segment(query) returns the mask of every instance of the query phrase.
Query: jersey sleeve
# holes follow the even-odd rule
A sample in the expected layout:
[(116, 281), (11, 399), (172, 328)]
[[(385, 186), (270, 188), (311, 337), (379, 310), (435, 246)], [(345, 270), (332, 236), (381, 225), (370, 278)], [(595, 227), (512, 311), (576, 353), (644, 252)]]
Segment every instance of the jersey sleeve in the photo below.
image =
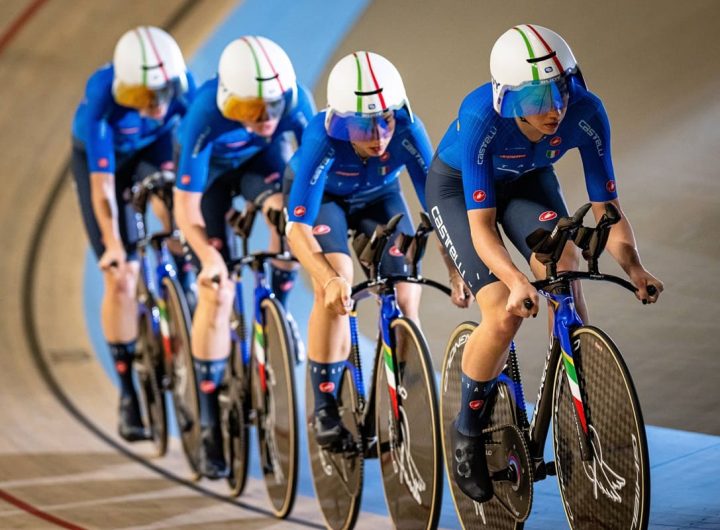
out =
[[(297, 222), (312, 226), (318, 214), (321, 204), (327, 178), (327, 174), (334, 161), (334, 151), (325, 132), (321, 117), (317, 117), (305, 131), (302, 144), (289, 163), (290, 170), (294, 173), (293, 180), (288, 199), (288, 221)], [(319, 121), (321, 126), (316, 126)]]
[(498, 133), (493, 110), (477, 110), (471, 101), (469, 105), (465, 102), (461, 107), (456, 126), (460, 135), (461, 165), (462, 179), (467, 210), (491, 208), (496, 207), (495, 184), (493, 176), (492, 155), (494, 148), (494, 140)]
[(316, 113), (316, 109), (313, 96), (304, 86), (298, 84), (297, 100), (294, 108), (291, 114), (291, 119), (288, 129), (295, 135), (295, 144), (300, 145), (304, 131), (310, 121)]
[(425, 187), (428, 169), (432, 158), (433, 152), (431, 142), (423, 123), (418, 116), (415, 116), (408, 135), (403, 141), (403, 146), (407, 154), (406, 167), (421, 205), (423, 209), (427, 211), (427, 205), (425, 197)]
[(105, 172), (114, 173), (115, 169), (114, 142), (114, 136), (112, 128), (108, 124), (107, 116), (111, 111), (114, 104), (112, 93), (111, 77), (95, 74), (87, 81), (85, 97), (86, 111), (84, 115), (85, 122), (85, 128), (87, 132), (86, 146), (89, 170), (93, 172)]
[(587, 190), (589, 199), (593, 202), (606, 202), (617, 198), (616, 186), (611, 154), (610, 135), (610, 127), (608, 118), (603, 105), (598, 99), (596, 103), (596, 112), (589, 117), (579, 120), (578, 125), (582, 132), (580, 133), (585, 140), (579, 147), (584, 170)]
[(176, 187), (182, 191), (197, 192), (203, 192), (208, 179), (210, 157), (212, 150), (212, 143), (210, 136), (212, 129), (208, 116), (215, 108), (214, 100), (212, 101), (213, 109), (208, 109), (205, 99), (209, 98), (210, 90), (203, 93), (199, 93), (190, 106), (178, 129), (177, 140), (179, 152)]

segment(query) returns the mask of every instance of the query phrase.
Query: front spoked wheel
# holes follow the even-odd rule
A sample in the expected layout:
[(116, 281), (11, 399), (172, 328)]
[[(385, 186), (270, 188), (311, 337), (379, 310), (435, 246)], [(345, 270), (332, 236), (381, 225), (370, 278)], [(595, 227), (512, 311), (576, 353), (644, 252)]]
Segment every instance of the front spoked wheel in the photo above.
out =
[(314, 427), (314, 397), (309, 368), (306, 372), (306, 422), (308, 441), (308, 449), (314, 489), (327, 528), (334, 530), (346, 530), (354, 527), (359, 512), (363, 483), (363, 469), (364, 461), (359, 424), (362, 419), (362, 414), (359, 408), (358, 395), (352, 379), (351, 369), (347, 368), (341, 381), (337, 400), (340, 417), (343, 424), (357, 442), (358, 451), (353, 453), (337, 453), (324, 450), (316, 443)]
[[(630, 374), (617, 348), (609, 337), (599, 329), (587, 326), (575, 330), (572, 335), (574, 366), (567, 369), (561, 358), (554, 385), (553, 408), (554, 446), (558, 482), (568, 522), (573, 529), (609, 528), (644, 529), (648, 526), (650, 495), (649, 459), (644, 424), (639, 403)], [(576, 415), (568, 372), (575, 388), (579, 386), (585, 406), (592, 453), (590, 460), (584, 462), (581, 458)]]
[(442, 497), (442, 450), (439, 429), (439, 417), (433, 367), (426, 342), (415, 323), (403, 317), (392, 321), (391, 329), (394, 334), (399, 383), (396, 388), (389, 349), (383, 347), (383, 352), (378, 357), (376, 388), (376, 420), (378, 440), (377, 447), (384, 485), (385, 498), (395, 528), (422, 529), (437, 527)]
[(182, 447), (189, 465), (194, 473), (198, 473), (197, 457), (200, 440), (199, 409), (199, 400), (190, 340), (190, 317), (186, 302), (181, 288), (175, 279), (166, 276), (162, 282), (166, 307), (166, 320), (167, 329), (163, 332), (166, 351), (166, 372), (170, 377), (169, 385), (172, 391), (174, 411), (179, 429)]
[(256, 322), (252, 341), (254, 369), (253, 375), (254, 397), (261, 464), (267, 490), (275, 517), (284, 518), (290, 513), (294, 502), (297, 483), (298, 465), (298, 447), (297, 414), (295, 400), (294, 365), (293, 352), (288, 325), (283, 309), (274, 298), (265, 298), (259, 306), (263, 314), (264, 323), (262, 330)]
[[(468, 530), (483, 529), (506, 530), (515, 529), (517, 521), (499, 501), (497, 497), (493, 497), (490, 501), (480, 504), (467, 497), (457, 486), (453, 478), (453, 469), (455, 465), (454, 449), (450, 443), (453, 424), (460, 409), (461, 391), (461, 366), (465, 346), (470, 335), (477, 325), (473, 322), (465, 322), (457, 327), (452, 333), (446, 350), (442, 368), (440, 395), (440, 415), (445, 467), (453, 499), (458, 517), (464, 529)], [(499, 382), (495, 400), (493, 404), (488, 427), (511, 424), (514, 420), (514, 405), (511, 393), (503, 382)]]
[(153, 321), (152, 306), (143, 304), (140, 308), (138, 323), (137, 354), (134, 365), (138, 380), (142, 406), (143, 421), (149, 429), (155, 450), (156, 456), (162, 456), (166, 454), (167, 448), (167, 439), (166, 406), (162, 384), (162, 380), (164, 371), (161, 346), (154, 331)]

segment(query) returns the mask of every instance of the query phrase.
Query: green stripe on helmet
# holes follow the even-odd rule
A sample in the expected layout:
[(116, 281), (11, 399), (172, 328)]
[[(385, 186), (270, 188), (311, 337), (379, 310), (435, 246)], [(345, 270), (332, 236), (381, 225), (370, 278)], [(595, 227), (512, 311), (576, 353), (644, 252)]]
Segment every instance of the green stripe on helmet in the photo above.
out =
[[(256, 70), (256, 78), (262, 78), (261, 71), (260, 63), (257, 55), (249, 40), (244, 37), (242, 39), (246, 44), (250, 50), (255, 64)], [(258, 81), (258, 98), (263, 98), (263, 85), (261, 81)]]
[[(529, 58), (534, 59), (535, 55), (531, 44), (524, 32), (517, 27), (513, 27), (520, 34), (526, 46), (529, 56)], [(536, 63), (532, 63), (531, 68), (534, 82), (539, 80), (539, 76)]]
[(139, 41), (140, 45), (143, 66), (142, 71), (142, 80), (143, 86), (147, 86), (147, 62), (145, 46), (143, 39), (139, 31), (136, 29), (134, 31)]
[[(362, 71), (360, 61), (356, 53), (352, 53), (356, 61), (357, 71), (357, 91), (358, 93), (362, 92)], [(356, 112), (362, 113), (362, 96), (358, 95), (356, 105)]]

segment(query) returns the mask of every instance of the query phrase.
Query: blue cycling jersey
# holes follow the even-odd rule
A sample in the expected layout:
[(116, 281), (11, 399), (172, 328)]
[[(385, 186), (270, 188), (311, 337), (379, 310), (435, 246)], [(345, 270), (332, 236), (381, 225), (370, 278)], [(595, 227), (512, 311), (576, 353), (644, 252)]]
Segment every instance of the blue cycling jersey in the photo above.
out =
[(467, 210), (496, 207), (495, 182), (512, 180), (529, 171), (550, 166), (564, 155), (569, 149), (577, 147), (580, 152), (583, 164), (588, 195), (592, 202), (605, 202), (617, 197), (610, 147), (610, 129), (607, 116), (600, 98), (579, 86), (574, 88), (566, 114), (555, 134), (547, 136), (534, 144), (523, 135), (513, 118), (501, 118), (493, 108), (491, 83), (486, 83), (470, 93), (461, 104), (458, 117), (447, 130), (438, 148), (438, 155), (441, 160), (454, 169), (461, 171)]
[(354, 150), (350, 142), (333, 139), (327, 135), (324, 124), (326, 112), (321, 112), (313, 118), (305, 131), (302, 146), (290, 161), (290, 166), (295, 175), (288, 203), (289, 220), (312, 225), (316, 219), (324, 193), (361, 202), (364, 198), (372, 196), (397, 179), (402, 168), (406, 166), (422, 206), (426, 208), (424, 188), (429, 164), (432, 156), (432, 147), (423, 123), (416, 114), (413, 122), (405, 110), (396, 111), (395, 132), (384, 154), (378, 157), (371, 157), (363, 161)]
[(286, 110), (280, 121), (276, 130), (271, 137), (263, 137), (250, 132), (238, 122), (225, 118), (217, 107), (216, 98), (218, 81), (217, 76), (201, 85), (185, 118), (177, 131), (180, 150), (177, 187), (183, 191), (203, 192), (207, 186), (209, 168), (212, 160), (223, 160), (237, 167), (275, 142), (290, 138), (297, 146), (302, 136), (303, 130), (314, 113), (314, 102), (311, 94), (305, 87), (298, 85), (297, 91), (287, 91), (286, 96)]
[[(112, 92), (114, 68), (110, 63), (100, 68), (88, 79), (85, 95), (76, 111), (72, 126), (72, 133), (75, 141), (84, 145), (87, 155), (90, 172), (115, 172), (115, 153), (129, 154), (138, 151), (152, 144), (165, 135), (170, 135), (186, 111), (195, 91), (194, 81), (191, 74), (187, 73), (188, 89), (185, 93), (176, 95), (170, 103), (166, 115), (160, 120), (141, 116), (137, 110), (121, 106), (115, 102)], [(172, 161), (172, 142), (168, 141), (168, 162)]]

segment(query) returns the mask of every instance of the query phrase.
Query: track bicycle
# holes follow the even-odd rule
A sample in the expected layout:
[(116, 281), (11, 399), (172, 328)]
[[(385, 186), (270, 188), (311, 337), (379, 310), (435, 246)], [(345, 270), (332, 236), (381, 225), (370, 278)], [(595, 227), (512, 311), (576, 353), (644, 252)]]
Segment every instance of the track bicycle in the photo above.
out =
[[(295, 393), (294, 369), (296, 351), (285, 310), (276, 299), (267, 282), (266, 264), (271, 260), (295, 261), (286, 250), (283, 236), (285, 219), (281, 212), (274, 210), (267, 212), (271, 223), (280, 236), (281, 248), (279, 252), (249, 252), (249, 239), (256, 216), (261, 210), (254, 203), (248, 203), (244, 212), (232, 211), (228, 218), (229, 225), (242, 242), (242, 256), (229, 262), (228, 269), (236, 286), (234, 303), (231, 319), (231, 353), (225, 377), (219, 393), (220, 412), (225, 454), (230, 470), (228, 481), (232, 496), (240, 495), (245, 488), (248, 469), (249, 429), (252, 424), (257, 430), (261, 470), (274, 515), (279, 518), (286, 518), (292, 510), (296, 492), (298, 472), (298, 426)], [(254, 279), (252, 321), (248, 329), (242, 285), (245, 269), (250, 270)]]
[[(511, 344), (506, 366), (499, 378), (488, 426), (484, 431), (486, 454), (495, 494), (489, 502), (479, 504), (463, 494), (451, 479), (451, 490), (458, 515), (464, 529), (521, 529), (530, 514), (533, 497), (533, 483), (556, 474), (568, 523), (572, 529), (645, 529), (648, 525), (650, 497), (650, 476), (646, 435), (639, 401), (628, 369), (617, 347), (606, 333), (596, 327), (583, 324), (575, 309), (571, 284), (578, 280), (594, 280), (615, 283), (634, 293), (636, 289), (628, 280), (598, 272), (598, 259), (605, 247), (611, 227), (620, 220), (620, 212), (608, 202), (605, 212), (594, 228), (584, 227), (581, 222), (592, 205), (585, 204), (571, 217), (561, 218), (553, 232), (539, 229), (526, 239), (540, 262), (546, 266), (546, 279), (531, 282), (549, 302), (554, 312), (553, 330), (537, 401), (531, 422), (528, 418), (515, 345)], [(460, 385), (462, 358), (465, 345), (476, 323), (466, 322), (456, 328), (450, 338), (443, 363), (441, 385), (441, 417), (446, 469), (451, 477), (456, 457), (450, 444), (450, 429), (460, 406)], [(588, 271), (557, 271), (557, 264), (567, 241), (574, 241), (588, 263)], [(545, 461), (543, 453), (551, 420), (553, 428), (554, 461)], [(655, 294), (655, 286), (648, 286), (649, 295)], [(532, 309), (532, 301), (526, 300), (525, 306)]]
[[(449, 288), (419, 275), (418, 269), (432, 225), (425, 213), (414, 236), (400, 235), (395, 246), (404, 254), (410, 272), (406, 275), (382, 276), (379, 264), (403, 214), (398, 214), (384, 226), (378, 226), (370, 238), (363, 234), (354, 238), (353, 247), (369, 278), (352, 288), (353, 305), (350, 313), (351, 349), (338, 393), (337, 401), (342, 422), (355, 439), (355, 447), (346, 453), (323, 449), (316, 443), (313, 425), (314, 395), (310, 390), (310, 373), (308, 368), (306, 400), (308, 443), (314, 487), (327, 528), (348, 529), (354, 526), (359, 511), (363, 482), (364, 458), (379, 458), (385, 496), (391, 519), (396, 528), (436, 528), (438, 520), (442, 495), (442, 460), (435, 374), (426, 340), (416, 323), (401, 314), (396, 302), (395, 286), (401, 281), (433, 287), (449, 295)], [(379, 326), (372, 381), (367, 395), (362, 372), (357, 324), (357, 303), (366, 298), (376, 299), (380, 305)]]

